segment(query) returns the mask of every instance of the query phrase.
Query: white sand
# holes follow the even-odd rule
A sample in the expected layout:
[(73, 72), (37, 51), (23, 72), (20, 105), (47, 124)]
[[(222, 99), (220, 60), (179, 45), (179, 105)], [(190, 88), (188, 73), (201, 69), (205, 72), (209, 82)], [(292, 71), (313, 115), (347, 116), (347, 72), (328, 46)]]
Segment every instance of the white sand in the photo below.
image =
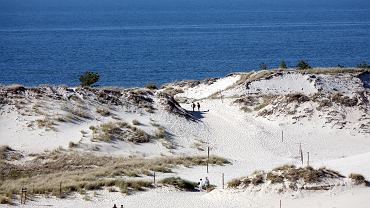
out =
[[(306, 152), (310, 152), (310, 164), (317, 167), (326, 166), (347, 175), (353, 172), (360, 173), (370, 179), (370, 134), (358, 133), (359, 118), (365, 113), (357, 108), (332, 108), (346, 114), (348, 122), (345, 128), (339, 129), (330, 124), (325, 124), (324, 113), (315, 111), (311, 117), (302, 119), (292, 123), (292, 116), (257, 117), (255, 113), (245, 113), (232, 103), (235, 95), (254, 93), (269, 94), (283, 94), (300, 92), (308, 95), (317, 92), (319, 87), (326, 91), (339, 91), (349, 95), (362, 87), (361, 83), (352, 77), (332, 77), (328, 75), (320, 75), (322, 82), (316, 84), (310, 80), (309, 75), (293, 74), (285, 74), (271, 79), (252, 82), (249, 90), (242, 85), (230, 89), (240, 78), (239, 74), (220, 79), (210, 85), (202, 84), (193, 88), (184, 89), (184, 92), (176, 96), (192, 99), (200, 99), (201, 111), (194, 114), (200, 118), (196, 123), (166, 112), (157, 104), (158, 111), (153, 114), (141, 114), (117, 111), (116, 113), (126, 121), (137, 119), (144, 125), (140, 127), (151, 134), (156, 129), (150, 125), (150, 119), (163, 126), (173, 135), (173, 139), (178, 146), (176, 150), (170, 151), (157, 142), (139, 145), (119, 142), (113, 144), (103, 143), (92, 144), (88, 137), (82, 137), (80, 130), (88, 131), (88, 127), (105, 121), (84, 122), (79, 125), (58, 125), (58, 132), (48, 132), (38, 129), (31, 131), (24, 127), (25, 121), (33, 118), (23, 117), (11, 111), (0, 116), (0, 139), (1, 143), (26, 152), (40, 152), (46, 149), (50, 150), (62, 146), (66, 149), (70, 141), (82, 141), (87, 147), (80, 151), (90, 151), (88, 145), (100, 145), (99, 154), (158, 156), (162, 154), (174, 155), (206, 154), (206, 152), (196, 150), (193, 146), (198, 139), (204, 142), (204, 149), (209, 144), (212, 154), (229, 159), (234, 164), (220, 167), (210, 167), (210, 174), (205, 174), (205, 167), (188, 168), (180, 167), (171, 174), (158, 174), (158, 178), (174, 175), (194, 181), (208, 175), (212, 183), (219, 187), (210, 193), (196, 193), (180, 192), (169, 188), (152, 190), (128, 196), (100, 191), (98, 197), (93, 197), (91, 202), (85, 201), (78, 194), (76, 197), (62, 200), (50, 198), (40, 198), (24, 207), (50, 206), (55, 207), (112, 207), (114, 203), (128, 207), (279, 207), (279, 200), (282, 200), (282, 207), (370, 207), (369, 188), (361, 187), (346, 187), (328, 191), (287, 193), (281, 195), (274, 193), (222, 190), (221, 175), (225, 173), (225, 182), (237, 177), (245, 176), (256, 170), (269, 170), (284, 163), (300, 165), (299, 152), (299, 142), (302, 146), (306, 162)], [(203, 99), (223, 90), (227, 90), (222, 99)], [(301, 106), (298, 113), (303, 113), (304, 108), (316, 109), (315, 105), (309, 102)], [(181, 104), (186, 110), (191, 110), (189, 104)], [(284, 137), (282, 142), (281, 135), (284, 130)]]

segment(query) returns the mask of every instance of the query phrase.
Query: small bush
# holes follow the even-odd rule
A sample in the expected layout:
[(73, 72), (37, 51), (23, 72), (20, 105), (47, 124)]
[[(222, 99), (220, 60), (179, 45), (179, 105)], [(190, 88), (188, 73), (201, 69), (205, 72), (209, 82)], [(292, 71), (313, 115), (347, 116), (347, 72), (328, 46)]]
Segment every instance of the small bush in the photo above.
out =
[(111, 114), (109, 110), (107, 109), (102, 108), (98, 108), (97, 110), (96, 108), (96, 112), (103, 116), (107, 117), (108, 116)]
[(141, 125), (141, 124), (138, 120), (134, 119), (133, 121), (132, 119), (132, 124), (135, 125)]
[(144, 86), (147, 88), (151, 90), (157, 90), (158, 88), (155, 83), (148, 83)]
[(166, 138), (166, 132), (164, 128), (163, 127), (159, 127), (155, 133), (155, 136), (157, 139), (161, 139)]
[(301, 70), (307, 69), (311, 69), (312, 67), (304, 60), (300, 60), (297, 64), (297, 68)]
[(284, 181), (284, 177), (273, 173), (271, 172), (270, 171), (267, 175), (267, 180), (270, 180), (272, 184), (279, 183), (285, 182)]
[(241, 179), (237, 178), (235, 179), (233, 179), (227, 183), (227, 186), (230, 188), (236, 188), (242, 184), (242, 183)]
[(264, 183), (263, 173), (261, 173), (256, 175), (252, 178), (251, 183), (254, 185), (258, 185)]
[(79, 79), (80, 81), (80, 85), (83, 87), (90, 86), (98, 81), (100, 77), (98, 73), (89, 71), (84, 72), (82, 75), (81, 75)]
[(69, 148), (75, 148), (79, 145), (78, 144), (73, 142), (69, 142), (69, 146), (68, 144)]
[(267, 70), (268, 68), (267, 64), (263, 63), (262, 63), (259, 65), (259, 69), (262, 70)]
[(287, 69), (287, 65), (285, 61), (283, 60), (282, 60), (279, 65), (279, 68), (282, 69)]
[(349, 179), (350, 178), (354, 181), (356, 185), (365, 184), (366, 182), (366, 180), (364, 176), (359, 174), (353, 173), (352, 173), (349, 175)]
[(369, 69), (370, 67), (370, 66), (367, 62), (363, 62), (359, 64), (358, 63), (357, 67), (363, 69)]
[(4, 196), (0, 196), (0, 204), (7, 204), (11, 205), (12, 203), (12, 199), (9, 197)]
[(181, 190), (190, 191), (194, 191), (196, 186), (197, 186), (197, 183), (185, 180), (179, 177), (172, 177), (168, 178), (165, 178), (159, 182), (165, 185), (170, 185), (175, 187)]

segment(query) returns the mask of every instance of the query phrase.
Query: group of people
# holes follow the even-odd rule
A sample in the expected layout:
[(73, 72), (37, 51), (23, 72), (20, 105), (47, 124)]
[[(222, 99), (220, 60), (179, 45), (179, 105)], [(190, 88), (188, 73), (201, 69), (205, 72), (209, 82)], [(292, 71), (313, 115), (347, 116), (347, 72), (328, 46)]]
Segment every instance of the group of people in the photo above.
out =
[(198, 181), (199, 191), (208, 190), (206, 189), (210, 187), (210, 183), (208, 177), (205, 177), (204, 181), (203, 179), (200, 179), (199, 183)]
[(199, 112), (200, 110), (200, 104), (198, 101), (196, 105), (193, 101), (192, 103), (192, 108), (194, 113), (195, 109), (196, 106), (198, 109)]

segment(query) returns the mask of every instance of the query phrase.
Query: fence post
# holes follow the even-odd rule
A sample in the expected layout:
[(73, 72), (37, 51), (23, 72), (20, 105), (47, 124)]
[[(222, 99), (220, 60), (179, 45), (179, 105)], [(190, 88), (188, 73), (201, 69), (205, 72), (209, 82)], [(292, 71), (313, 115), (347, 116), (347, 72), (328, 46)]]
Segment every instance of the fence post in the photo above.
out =
[(210, 150), (208, 145), (207, 150), (207, 173), (209, 173), (209, 156)]
[(153, 176), (154, 186), (156, 183), (156, 172), (154, 171)]
[(62, 181), (60, 181), (59, 188), (59, 195), (61, 199), (62, 197)]
[(21, 199), (20, 203), (23, 204), (23, 186), (21, 189), (21, 198), (20, 201)]
[(309, 166), (309, 161), (310, 159), (309, 152), (307, 152), (307, 166)]
[(224, 173), (222, 173), (222, 189), (224, 189)]
[(283, 130), (281, 132), (281, 141), (283, 142), (284, 141), (284, 137)]
[(301, 158), (301, 162), (303, 166), (303, 161), (304, 163), (303, 158), (303, 152), (301, 147), (301, 143), (299, 145), (299, 149)]

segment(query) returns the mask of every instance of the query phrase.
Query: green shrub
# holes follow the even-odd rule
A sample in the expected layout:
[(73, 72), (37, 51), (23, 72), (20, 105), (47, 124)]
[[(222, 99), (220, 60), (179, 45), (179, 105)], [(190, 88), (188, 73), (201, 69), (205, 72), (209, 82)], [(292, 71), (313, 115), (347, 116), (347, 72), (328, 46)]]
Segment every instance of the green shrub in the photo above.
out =
[(158, 88), (155, 83), (148, 83), (144, 86), (147, 88), (153, 90), (157, 90)]
[(299, 60), (299, 62), (297, 64), (297, 68), (301, 70), (307, 69), (311, 69), (312, 67), (304, 60)]
[(268, 68), (267, 64), (263, 63), (262, 63), (259, 65), (259, 69), (262, 70), (267, 70)]
[(100, 77), (98, 73), (89, 71), (84, 72), (82, 75), (81, 75), (79, 79), (80, 81), (80, 85), (84, 87), (89, 86), (90, 86), (98, 81)]
[(285, 61), (283, 60), (282, 60), (279, 65), (279, 68), (282, 69), (287, 69), (287, 65)]
[(363, 62), (359, 64), (358, 63), (357, 67), (363, 69), (369, 69), (370, 67), (369, 63), (368, 65), (367, 62)]

